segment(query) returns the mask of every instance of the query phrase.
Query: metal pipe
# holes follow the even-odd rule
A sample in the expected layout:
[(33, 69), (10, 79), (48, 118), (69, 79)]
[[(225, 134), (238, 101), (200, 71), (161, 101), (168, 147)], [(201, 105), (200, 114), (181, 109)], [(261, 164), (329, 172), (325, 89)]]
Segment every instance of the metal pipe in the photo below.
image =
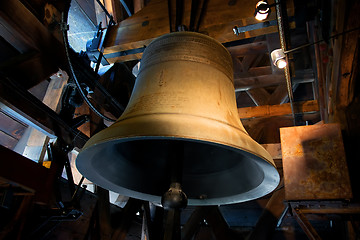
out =
[(128, 7), (124, 0), (120, 0), (121, 3), (125, 9), (129, 17), (132, 16), (132, 15), (129, 8)]
[(76, 189), (72, 196), (71, 202), (73, 202), (75, 200), (76, 196), (79, 191), (79, 189), (80, 189), (83, 182), (85, 178), (86, 177), (82, 176), (81, 180), (80, 180)]
[(171, 8), (172, 8), (171, 4), (171, 0), (166, 1), (168, 2), (168, 10), (169, 24), (169, 31), (172, 32), (173, 32), (172, 27), (172, 21)]
[[(278, 29), (281, 49), (285, 52), (289, 49), (290, 45), (289, 40), (289, 38), (287, 38), (288, 32), (287, 20), (286, 7), (285, 3), (280, 0), (275, 0), (276, 16), (278, 25)], [(296, 125), (296, 122), (294, 108), (293, 104), (294, 100), (291, 79), (289, 64), (288, 63), (284, 70), (287, 88), (292, 114), (294, 125)], [(289, 63), (289, 58), (287, 54), (286, 57), (286, 62)]]
[(69, 46), (67, 34), (67, 22), (65, 17), (65, 13), (62, 13), (62, 32), (65, 50), (66, 55), (69, 66), (70, 73), (73, 78), (81, 96), (86, 103), (93, 112), (100, 117), (106, 120), (111, 122), (115, 122), (117, 120), (109, 118), (96, 109), (87, 97), (80, 85), (80, 84), (75, 74), (75, 72), (72, 65), (69, 52)]
[(202, 3), (202, 4), (199, 17), (198, 21), (195, 27), (195, 31), (197, 32), (199, 31), (199, 27), (201, 23), (205, 13), (207, 7), (208, 1), (209, 0), (204, 0)]

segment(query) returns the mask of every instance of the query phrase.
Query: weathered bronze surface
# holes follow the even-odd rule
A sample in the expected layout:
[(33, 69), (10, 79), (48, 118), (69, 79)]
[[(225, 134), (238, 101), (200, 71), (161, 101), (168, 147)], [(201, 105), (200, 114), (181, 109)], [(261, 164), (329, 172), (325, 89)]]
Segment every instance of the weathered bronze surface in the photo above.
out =
[(79, 171), (96, 184), (124, 195), (159, 203), (161, 195), (168, 190), (170, 182), (170, 172), (172, 161), (177, 156), (172, 147), (174, 142), (183, 141), (183, 161), (182, 188), (188, 197), (190, 205), (214, 205), (241, 202), (257, 198), (269, 193), (278, 185), (279, 177), (270, 154), (247, 134), (239, 119), (236, 106), (231, 55), (221, 44), (206, 35), (190, 32), (180, 32), (165, 35), (155, 40), (146, 48), (130, 101), (122, 116), (110, 127), (102, 131), (90, 139), (78, 157), (77, 164)]
[(350, 183), (342, 138), (339, 124), (321, 124), (323, 125), (301, 126), (297, 127), (281, 128), (280, 130), (284, 177), (285, 185), (285, 196), (286, 200), (303, 200), (338, 199), (351, 199), (352, 195)]

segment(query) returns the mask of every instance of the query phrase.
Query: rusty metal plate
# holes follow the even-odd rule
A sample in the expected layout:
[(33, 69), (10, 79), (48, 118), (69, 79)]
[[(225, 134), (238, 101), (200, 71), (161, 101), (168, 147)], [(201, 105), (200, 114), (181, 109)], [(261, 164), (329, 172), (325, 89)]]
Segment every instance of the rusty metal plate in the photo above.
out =
[(352, 198), (352, 194), (342, 137), (339, 124), (323, 124), (319, 125), (304, 126), (281, 128), (280, 132), (283, 162), (283, 166), (285, 187), (285, 200), (308, 200), (331, 199), (347, 199)]

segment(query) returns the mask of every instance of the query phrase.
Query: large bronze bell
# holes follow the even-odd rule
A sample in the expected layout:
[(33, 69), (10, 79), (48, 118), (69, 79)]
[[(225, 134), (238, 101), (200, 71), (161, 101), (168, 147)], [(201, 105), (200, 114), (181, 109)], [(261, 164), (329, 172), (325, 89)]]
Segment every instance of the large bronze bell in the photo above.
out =
[(170, 186), (173, 160), (180, 157), (182, 162), (182, 190), (186, 193), (189, 205), (218, 205), (242, 202), (258, 198), (272, 192), (279, 183), (279, 175), (270, 154), (249, 136), (240, 122), (237, 110), (233, 82), (233, 73), (231, 56), (221, 44), (208, 36), (192, 32), (178, 32), (165, 35), (156, 39), (146, 48), (141, 61), (141, 67), (128, 105), (124, 113), (113, 125), (90, 138), (77, 158), (77, 167), (85, 177), (102, 187), (123, 195), (158, 203)]

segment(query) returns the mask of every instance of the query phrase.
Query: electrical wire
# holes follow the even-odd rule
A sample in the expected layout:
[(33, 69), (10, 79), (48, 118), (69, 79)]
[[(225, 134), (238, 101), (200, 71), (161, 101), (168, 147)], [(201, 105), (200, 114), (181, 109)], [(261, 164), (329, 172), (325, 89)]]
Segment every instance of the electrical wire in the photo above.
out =
[(347, 33), (355, 31), (360, 29), (360, 27), (355, 27), (357, 28), (351, 28), (353, 29), (346, 30), (337, 34), (335, 34), (325, 39), (319, 40), (311, 43), (305, 44), (301, 46), (285, 51), (283, 52), (286, 54), (298, 51), (298, 50), (311, 46), (315, 45), (319, 43), (327, 41), (332, 39), (346, 34)]
[(71, 75), (73, 78), (77, 88), (78, 89), (81, 96), (86, 103), (93, 112), (100, 117), (107, 121), (113, 122), (117, 121), (115, 120), (110, 118), (104, 115), (95, 108), (86, 95), (81, 87), (81, 86), (75, 74), (75, 72), (71, 63), (71, 61), (69, 51), (69, 45), (67, 33), (68, 29), (67, 21), (65, 16), (67, 15), (63, 12), (62, 14), (61, 27), (65, 49), (66, 56), (68, 63)]

